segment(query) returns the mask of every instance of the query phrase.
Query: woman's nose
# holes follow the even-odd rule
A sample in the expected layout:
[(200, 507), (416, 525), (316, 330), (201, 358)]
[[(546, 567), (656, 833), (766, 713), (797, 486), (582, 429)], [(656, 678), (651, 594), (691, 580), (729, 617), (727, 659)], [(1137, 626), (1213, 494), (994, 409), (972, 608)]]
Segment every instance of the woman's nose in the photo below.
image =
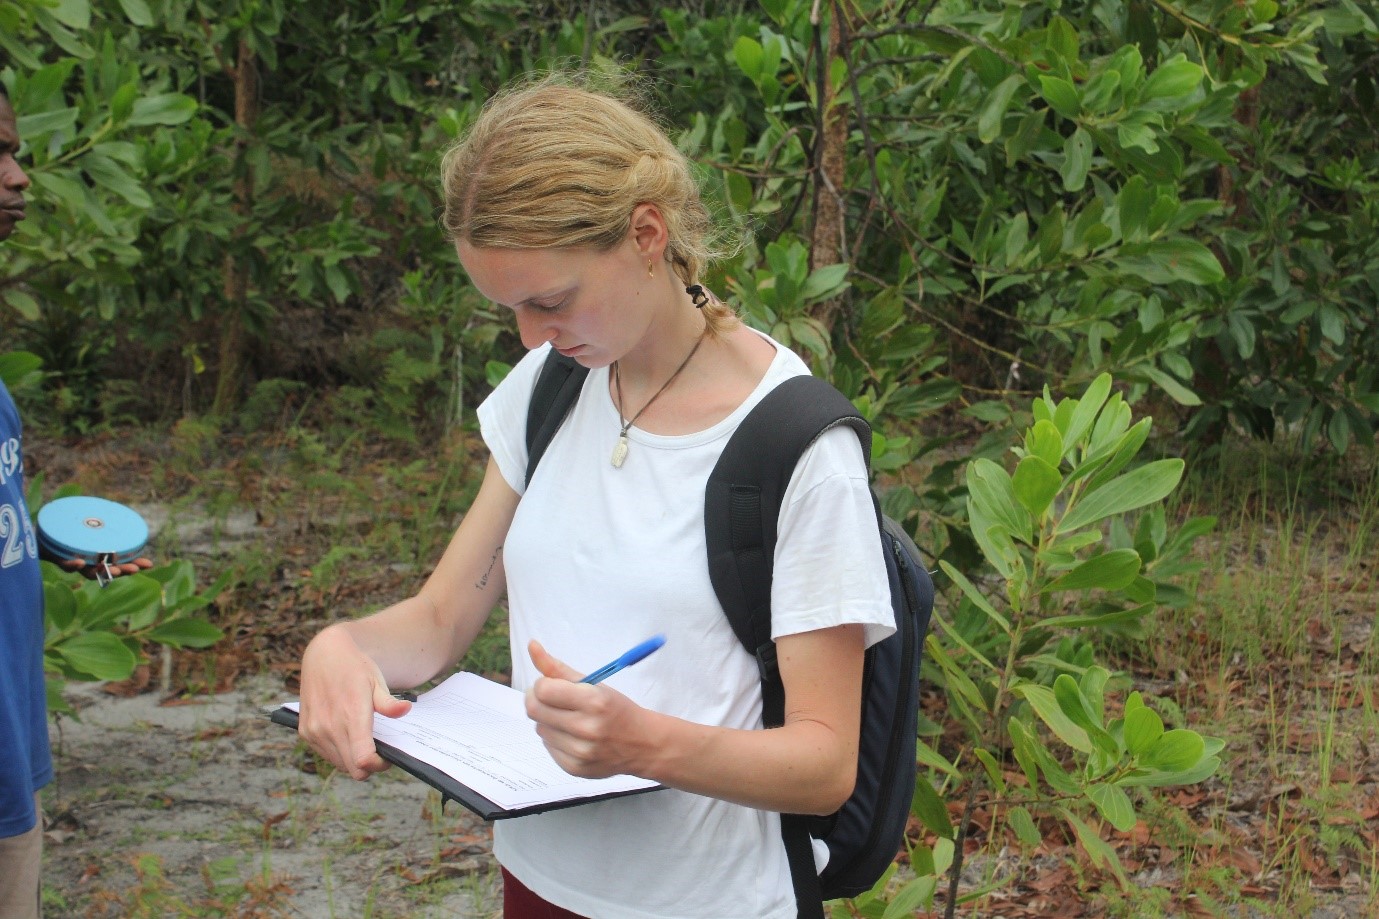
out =
[(518, 326), (519, 336), (525, 348), (531, 350), (554, 339), (557, 334), (548, 317), (543, 315), (539, 311), (526, 307), (516, 309), (516, 318)]

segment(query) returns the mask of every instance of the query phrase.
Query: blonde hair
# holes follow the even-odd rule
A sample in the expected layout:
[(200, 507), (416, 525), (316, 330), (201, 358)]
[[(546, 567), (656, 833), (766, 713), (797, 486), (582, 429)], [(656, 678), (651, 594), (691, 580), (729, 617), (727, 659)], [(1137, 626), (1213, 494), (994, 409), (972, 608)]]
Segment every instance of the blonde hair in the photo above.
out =
[[(605, 253), (621, 243), (630, 231), (632, 211), (643, 202), (656, 206), (666, 224), (668, 236), (665, 258), (685, 286), (697, 284), (706, 265), (724, 254), (715, 238), (715, 229), (689, 162), (648, 115), (628, 101), (629, 92), (589, 88), (591, 75), (556, 73), (525, 85), (512, 86), (491, 98), (474, 124), (445, 154), (441, 166), (444, 205), (443, 224), (453, 239), (473, 246), (522, 249), (590, 247)], [(712, 297), (704, 310), (711, 329), (720, 332), (737, 318), (729, 307)]]

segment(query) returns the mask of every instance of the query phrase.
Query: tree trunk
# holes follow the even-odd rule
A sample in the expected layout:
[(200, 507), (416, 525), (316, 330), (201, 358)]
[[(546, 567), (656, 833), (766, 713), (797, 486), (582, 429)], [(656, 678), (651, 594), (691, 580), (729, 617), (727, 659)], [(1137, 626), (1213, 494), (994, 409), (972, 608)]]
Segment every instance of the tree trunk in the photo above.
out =
[[(237, 405), (244, 375), (245, 353), (245, 328), (244, 313), (248, 290), (248, 268), (236, 255), (238, 246), (231, 246), (224, 262), (224, 294), (226, 307), (220, 321), (217, 381), (212, 413), (221, 416)], [(259, 91), (256, 55), (246, 40), (240, 39), (236, 65), (233, 72), (235, 88), (235, 118), (238, 129), (235, 160), (241, 174), (236, 183), (234, 208), (241, 220), (235, 234), (240, 240), (246, 231), (253, 204), (253, 173), (242, 162), (259, 113)]]
[[(828, 44), (826, 51), (819, 56), (818, 102), (820, 135), (816, 146), (815, 169), (815, 208), (810, 253), (810, 269), (847, 261), (845, 227), (846, 213), (842, 202), (846, 178), (846, 153), (849, 122), (847, 105), (836, 95), (830, 75), (833, 61), (840, 56), (844, 12), (838, 2), (830, 4)], [(831, 328), (833, 319), (841, 305), (840, 299), (835, 298), (815, 305), (813, 315), (827, 328)]]

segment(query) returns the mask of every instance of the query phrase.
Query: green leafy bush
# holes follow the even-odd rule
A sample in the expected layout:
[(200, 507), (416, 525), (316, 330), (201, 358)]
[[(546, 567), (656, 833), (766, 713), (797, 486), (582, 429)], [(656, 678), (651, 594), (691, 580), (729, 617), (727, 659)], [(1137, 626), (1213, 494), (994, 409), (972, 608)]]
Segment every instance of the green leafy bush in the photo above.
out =
[[(1096, 816), (1121, 832), (1135, 827), (1137, 789), (1201, 782), (1216, 772), (1223, 743), (1185, 728), (1169, 730), (1139, 691), (1118, 698), (1126, 682), (1095, 662), (1093, 647), (1080, 637), (1101, 632), (1136, 637), (1141, 620), (1162, 605), (1177, 605), (1183, 595), (1172, 579), (1193, 569), (1191, 543), (1214, 527), (1213, 518), (1195, 518), (1170, 534), (1159, 503), (1178, 485), (1185, 464), (1179, 459), (1135, 463), (1151, 427), (1148, 418), (1133, 423), (1131, 409), (1103, 374), (1078, 398), (1055, 400), (1047, 392), (1032, 404), (1033, 421), (1014, 450), (1014, 471), (985, 458), (967, 464), (968, 514), (977, 543), (996, 576), (988, 590), (946, 561), (940, 565), (959, 595), (948, 611), (937, 611), (927, 645), (929, 678), (945, 689), (950, 715), (966, 730), (966, 745), (947, 756), (922, 742), (913, 811), (936, 842), (919, 844), (910, 854), (917, 876), (889, 896), (884, 883), (857, 904), (884, 917), (908, 915), (918, 906), (931, 909), (945, 870), (950, 873), (949, 915), (956, 902), (961, 846), (980, 786), (986, 783), (999, 801), (998, 814), (1030, 849), (1042, 840), (1033, 813), (1049, 814), (1062, 821), (1095, 862), (1125, 880), (1117, 857), (1095, 827)], [(968, 804), (958, 827), (952, 824), (943, 795), (965, 784)], [(1019, 767), (1018, 779), (1010, 782), (1002, 765), (1009, 756)], [(1126, 526), (1126, 515), (1139, 511), (1134, 527)]]
[(207, 648), (223, 638), (221, 630), (196, 613), (210, 606), (223, 585), (217, 584), (197, 593), (191, 563), (181, 561), (116, 578), (104, 586), (45, 561), (42, 565), (46, 623), (44, 658), (48, 677), (48, 700), (51, 713), (75, 714), (60, 693), (65, 680), (92, 681), (126, 680), (145, 659), (143, 648), (147, 642), (170, 648)]

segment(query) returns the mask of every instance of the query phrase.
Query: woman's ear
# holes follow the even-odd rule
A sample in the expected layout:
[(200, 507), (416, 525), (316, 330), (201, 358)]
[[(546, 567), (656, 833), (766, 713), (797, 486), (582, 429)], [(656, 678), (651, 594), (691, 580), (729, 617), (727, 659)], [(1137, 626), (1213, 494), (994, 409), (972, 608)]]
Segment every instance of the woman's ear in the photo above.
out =
[(661, 261), (668, 243), (668, 230), (666, 222), (658, 207), (650, 203), (642, 203), (635, 207), (631, 216), (629, 233), (641, 257), (657, 262)]

